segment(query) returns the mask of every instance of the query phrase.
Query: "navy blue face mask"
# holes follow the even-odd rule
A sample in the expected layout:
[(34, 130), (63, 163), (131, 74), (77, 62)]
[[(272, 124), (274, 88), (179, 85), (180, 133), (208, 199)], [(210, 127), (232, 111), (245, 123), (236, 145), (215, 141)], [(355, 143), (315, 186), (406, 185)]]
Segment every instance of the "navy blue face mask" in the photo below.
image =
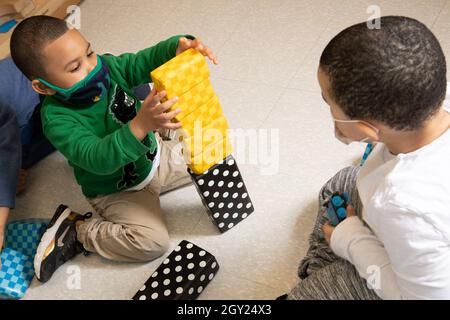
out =
[(54, 85), (40, 78), (36, 78), (50, 88), (56, 91), (55, 97), (58, 99), (75, 106), (79, 105), (81, 106), (90, 105), (104, 99), (107, 95), (111, 82), (109, 69), (107, 65), (99, 55), (97, 55), (97, 65), (86, 77), (71, 87), (65, 89)]

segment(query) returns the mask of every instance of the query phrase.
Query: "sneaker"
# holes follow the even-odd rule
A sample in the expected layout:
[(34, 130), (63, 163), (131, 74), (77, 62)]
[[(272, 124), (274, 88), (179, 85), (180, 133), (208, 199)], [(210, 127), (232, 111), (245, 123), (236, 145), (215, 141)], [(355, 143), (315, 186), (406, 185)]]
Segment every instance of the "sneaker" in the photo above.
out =
[(78, 254), (83, 252), (87, 256), (87, 252), (81, 243), (77, 240), (76, 223), (78, 221), (88, 219), (93, 215), (90, 212), (83, 215), (73, 212), (66, 205), (60, 205), (57, 209), (46, 230), (42, 237), (35, 256), (34, 263), (35, 272), (37, 279), (41, 282), (47, 282), (56, 270), (67, 261), (71, 259)]
[(288, 294), (284, 294), (280, 296), (275, 299), (276, 300), (287, 300), (288, 296)]

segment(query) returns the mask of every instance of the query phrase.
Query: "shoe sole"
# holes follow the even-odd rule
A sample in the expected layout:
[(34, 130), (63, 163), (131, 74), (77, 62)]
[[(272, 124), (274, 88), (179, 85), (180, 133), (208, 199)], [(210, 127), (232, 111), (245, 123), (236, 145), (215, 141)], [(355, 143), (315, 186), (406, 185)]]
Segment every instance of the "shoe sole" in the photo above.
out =
[(41, 239), (39, 246), (38, 246), (34, 260), (34, 266), (36, 278), (40, 281), (40, 276), (41, 266), (46, 252), (48, 247), (50, 246), (52, 242), (55, 244), (56, 233), (63, 221), (68, 218), (72, 211), (67, 207), (60, 215), (57, 219), (55, 223), (51, 227), (47, 229)]

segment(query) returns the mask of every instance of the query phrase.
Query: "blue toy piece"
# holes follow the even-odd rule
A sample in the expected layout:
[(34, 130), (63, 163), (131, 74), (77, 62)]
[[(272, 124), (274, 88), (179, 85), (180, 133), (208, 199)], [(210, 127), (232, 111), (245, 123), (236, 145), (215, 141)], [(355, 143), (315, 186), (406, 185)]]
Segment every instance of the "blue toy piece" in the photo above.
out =
[(368, 143), (365, 149), (364, 153), (360, 162), (360, 166), (363, 166), (365, 162), (373, 150), (374, 146), (372, 143)]
[(334, 192), (325, 204), (327, 208), (327, 215), (331, 225), (336, 226), (343, 220), (347, 217), (347, 213), (346, 209), (349, 201), (349, 196), (347, 192), (342, 193), (338, 192)]
[(48, 223), (48, 220), (36, 219), (23, 220), (11, 222), (6, 226), (5, 241), (5, 247), (1, 255), (2, 266), (0, 270), (0, 299), (19, 299), (23, 297), (34, 276), (34, 269), (33, 262), (37, 247)]
[(0, 26), (0, 33), (6, 33), (10, 30), (17, 24), (17, 20), (13, 19), (10, 20), (1, 25)]
[(23, 297), (34, 276), (34, 267), (31, 259), (27, 256), (18, 251), (6, 247), (2, 252), (1, 256), (2, 266), (0, 270), (0, 299), (19, 299)]

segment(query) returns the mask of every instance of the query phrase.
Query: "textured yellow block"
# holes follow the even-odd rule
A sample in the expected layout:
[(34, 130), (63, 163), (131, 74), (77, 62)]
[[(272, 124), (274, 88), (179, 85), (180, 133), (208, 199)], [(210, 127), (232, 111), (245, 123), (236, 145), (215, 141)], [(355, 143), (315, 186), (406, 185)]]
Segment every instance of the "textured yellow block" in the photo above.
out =
[(221, 106), (218, 98), (214, 91), (209, 78), (209, 70), (204, 56), (193, 49), (189, 49), (151, 72), (151, 76), (157, 91), (166, 90), (168, 100), (178, 95), (179, 100), (173, 105), (172, 109), (180, 108), (181, 112), (175, 117), (175, 121), (181, 121), (183, 127), (177, 131), (177, 135), (184, 142), (183, 151), (188, 167), (196, 174), (200, 174), (225, 158), (231, 153), (232, 149), (228, 136), (229, 125), (226, 119), (223, 115)]
[(167, 94), (167, 100), (177, 96), (179, 97), (203, 81), (209, 78), (209, 70), (205, 59), (203, 55), (193, 49), (189, 49), (164, 64), (151, 72), (151, 77), (157, 91), (165, 90)]
[(218, 98), (219, 97), (215, 96), (211, 99), (205, 104), (199, 107), (192, 112), (185, 116), (182, 122), (183, 127), (180, 129), (186, 133), (182, 135), (192, 136), (195, 134), (194, 130), (194, 126), (196, 122), (202, 122), (202, 125), (205, 127), (218, 118), (222, 116), (222, 109)]
[[(206, 79), (179, 97), (179, 100), (173, 105), (171, 109), (176, 109), (178, 108), (182, 111), (174, 118), (178, 121), (183, 120), (187, 115), (209, 102), (212, 98), (217, 97), (214, 91), (209, 79)], [(220, 103), (219, 106), (220, 109)]]
[(215, 144), (222, 140), (227, 138), (228, 136), (229, 125), (225, 117), (221, 116), (221, 117), (210, 123), (206, 123), (201, 121), (196, 121), (194, 125), (194, 135), (187, 134), (182, 128), (178, 132), (179, 135), (178, 140), (184, 142), (184, 153), (188, 158), (192, 158), (200, 153), (210, 145)]
[(201, 174), (225, 158), (226, 156), (231, 154), (233, 149), (230, 142), (228, 138), (227, 138), (213, 145), (210, 145), (199, 154), (192, 158), (188, 164), (189, 168), (196, 174)]

